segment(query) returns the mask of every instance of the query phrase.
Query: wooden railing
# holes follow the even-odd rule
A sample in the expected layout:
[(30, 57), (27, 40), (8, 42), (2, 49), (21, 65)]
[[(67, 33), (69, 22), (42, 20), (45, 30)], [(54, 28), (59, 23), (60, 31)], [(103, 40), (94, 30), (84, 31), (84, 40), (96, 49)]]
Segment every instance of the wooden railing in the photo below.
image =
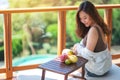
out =
[[(65, 47), (66, 39), (66, 34), (65, 36), (66, 30), (66, 11), (75, 10), (77, 10), (77, 7), (75, 6), (65, 6), (61, 7), (49, 7), (49, 8), (47, 7), (43, 8), (45, 7), (39, 8), (30, 8), (14, 9), (0, 10), (0, 14), (3, 14), (4, 16), (4, 46), (5, 62), (5, 68), (0, 69), (0, 73), (6, 73), (6, 77), (7, 79), (12, 80), (14, 70), (15, 71), (30, 69), (36, 68), (38, 65), (39, 64), (34, 65), (24, 66), (19, 66), (13, 67), (12, 64), (12, 32), (11, 28), (12, 30), (11, 21), (11, 15), (14, 13), (20, 13), (35, 12), (47, 12), (51, 11), (56, 12), (57, 10), (58, 14), (58, 45), (57, 43), (58, 47), (58, 55), (60, 55), (62, 51)], [(98, 9), (102, 9), (106, 10), (104, 12), (104, 19), (107, 24), (112, 31), (112, 11), (115, 7), (116, 10), (116, 8), (120, 8), (120, 4), (116, 4), (114, 5), (96, 5), (97, 10)], [(110, 50), (111, 44), (111, 35), (106, 37), (108, 38), (108, 45)], [(120, 58), (120, 54), (119, 56), (116, 56)], [(116, 58), (115, 56), (114, 58)]]

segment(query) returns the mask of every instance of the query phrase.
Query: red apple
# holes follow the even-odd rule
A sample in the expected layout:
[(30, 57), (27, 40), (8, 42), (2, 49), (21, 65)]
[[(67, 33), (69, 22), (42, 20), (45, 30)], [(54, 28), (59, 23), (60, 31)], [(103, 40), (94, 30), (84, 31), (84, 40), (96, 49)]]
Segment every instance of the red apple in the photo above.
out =
[(62, 54), (60, 57), (61, 62), (65, 62), (66, 58), (67, 60), (68, 58), (67, 54)]

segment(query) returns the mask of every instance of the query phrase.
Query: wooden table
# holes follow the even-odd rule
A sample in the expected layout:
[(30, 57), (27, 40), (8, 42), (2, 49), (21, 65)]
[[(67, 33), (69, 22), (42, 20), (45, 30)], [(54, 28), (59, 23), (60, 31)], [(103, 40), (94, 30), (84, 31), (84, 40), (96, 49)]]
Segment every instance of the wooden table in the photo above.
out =
[(38, 68), (42, 69), (42, 75), (41, 80), (44, 80), (45, 78), (45, 72), (46, 70), (57, 73), (65, 75), (64, 76), (64, 80), (67, 80), (69, 74), (76, 70), (80, 68), (82, 68), (82, 76), (78, 76), (80, 77), (78, 78), (85, 79), (84, 76), (85, 72), (84, 69), (85, 63), (89, 60), (86, 60), (86, 59), (82, 57), (78, 57), (78, 59), (77, 63), (69, 64), (71, 65), (66, 65), (65, 63), (61, 62), (60, 61), (58, 58), (56, 58), (47, 62), (40, 65), (39, 66)]

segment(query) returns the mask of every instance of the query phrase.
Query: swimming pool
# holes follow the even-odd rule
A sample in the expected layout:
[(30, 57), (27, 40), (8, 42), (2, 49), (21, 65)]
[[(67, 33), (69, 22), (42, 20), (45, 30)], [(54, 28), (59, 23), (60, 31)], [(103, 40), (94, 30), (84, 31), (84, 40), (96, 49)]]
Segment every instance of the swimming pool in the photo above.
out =
[(47, 54), (45, 55), (33, 55), (26, 57), (21, 58), (13, 60), (13, 64), (11, 65), (16, 66), (21, 66), (25, 65), (38, 64), (44, 63), (55, 58), (56, 57), (58, 56), (56, 55), (51, 55)]

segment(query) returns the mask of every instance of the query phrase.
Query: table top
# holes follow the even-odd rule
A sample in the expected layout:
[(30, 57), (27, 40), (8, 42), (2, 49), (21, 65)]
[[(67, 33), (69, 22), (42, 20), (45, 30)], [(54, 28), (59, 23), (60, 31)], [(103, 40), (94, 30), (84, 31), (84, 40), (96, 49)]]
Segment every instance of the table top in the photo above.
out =
[(38, 68), (44, 69), (50, 71), (58, 73), (63, 74), (65, 75), (70, 73), (76, 70), (85, 65), (85, 64), (88, 60), (82, 57), (78, 57), (78, 61), (75, 63), (68, 65), (63, 62), (59, 62), (61, 61), (57, 58), (54, 59), (40, 65), (39, 66)]

